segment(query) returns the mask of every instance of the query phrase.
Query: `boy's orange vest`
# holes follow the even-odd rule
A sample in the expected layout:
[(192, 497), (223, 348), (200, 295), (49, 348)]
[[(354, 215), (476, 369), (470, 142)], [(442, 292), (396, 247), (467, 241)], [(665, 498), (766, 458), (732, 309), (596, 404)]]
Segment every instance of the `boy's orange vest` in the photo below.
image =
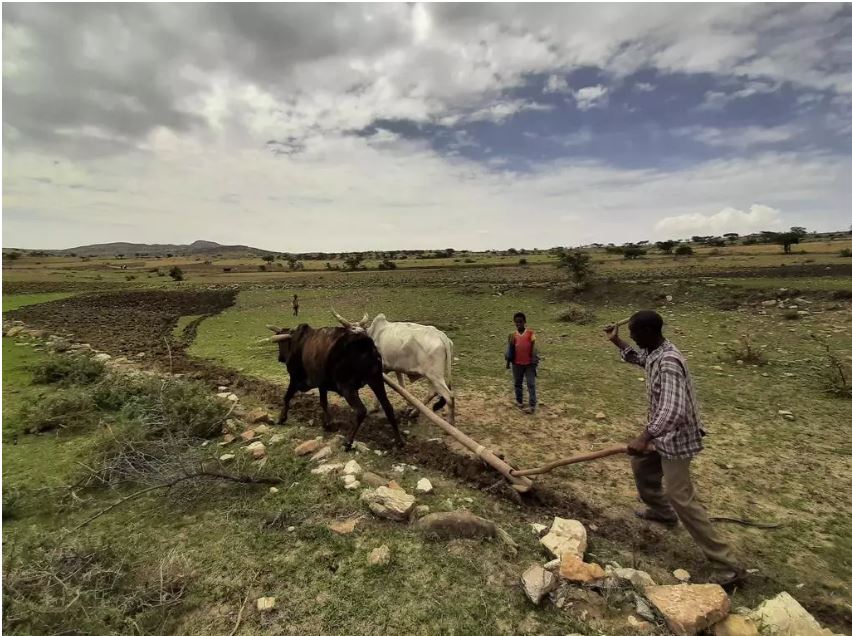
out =
[(526, 329), (523, 334), (517, 332), (513, 333), (514, 352), (515, 353), (513, 363), (517, 365), (528, 365), (532, 364), (532, 357), (533, 345), (535, 341), (535, 333), (530, 329)]

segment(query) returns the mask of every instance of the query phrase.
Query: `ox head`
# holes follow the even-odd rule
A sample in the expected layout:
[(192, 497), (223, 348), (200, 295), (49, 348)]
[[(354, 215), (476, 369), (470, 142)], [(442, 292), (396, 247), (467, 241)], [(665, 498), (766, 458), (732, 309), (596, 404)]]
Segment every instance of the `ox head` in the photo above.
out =
[(271, 325), (267, 325), (268, 329), (274, 332), (274, 335), (266, 339), (269, 342), (274, 342), (278, 344), (279, 350), (279, 362), (286, 364), (291, 350), (292, 340), (292, 334), (290, 328), (282, 328)]
[(332, 307), (331, 311), (334, 316), (344, 327), (357, 332), (364, 332), (369, 326), (368, 314), (366, 312), (360, 321), (354, 322), (349, 321), (344, 318)]

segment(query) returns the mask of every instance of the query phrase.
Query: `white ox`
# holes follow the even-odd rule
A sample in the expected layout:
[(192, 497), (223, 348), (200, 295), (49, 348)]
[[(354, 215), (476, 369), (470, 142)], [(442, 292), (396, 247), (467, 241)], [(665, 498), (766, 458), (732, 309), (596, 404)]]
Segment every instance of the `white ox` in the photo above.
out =
[(343, 318), (332, 309), (333, 314), (341, 324), (349, 328), (364, 331), (372, 338), (381, 355), (385, 371), (394, 371), (400, 384), (404, 386), (404, 375), (413, 381), (425, 376), (434, 390), (425, 401), (427, 405), (435, 397), (440, 396), (433, 408), (434, 412), (441, 409), (445, 404), (449, 406), (449, 422), (454, 423), (455, 410), (454, 395), (451, 389), (451, 381), (453, 354), (453, 344), (446, 334), (435, 327), (407, 322), (389, 322), (383, 314), (378, 314), (369, 322), (367, 313), (358, 323), (353, 323)]

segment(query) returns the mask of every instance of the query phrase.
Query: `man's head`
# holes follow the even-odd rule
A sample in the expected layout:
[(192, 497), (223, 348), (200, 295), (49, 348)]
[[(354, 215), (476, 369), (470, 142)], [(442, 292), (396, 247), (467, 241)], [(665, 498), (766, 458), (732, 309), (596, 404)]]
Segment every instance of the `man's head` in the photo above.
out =
[(663, 337), (662, 333), (663, 323), (662, 317), (656, 312), (652, 310), (642, 310), (632, 315), (629, 322), (629, 329), (631, 338), (635, 341), (638, 346), (644, 349), (652, 349), (659, 345)]
[(526, 320), (526, 315), (522, 312), (516, 312), (513, 317), (514, 324), (519, 331), (523, 330), (525, 328)]

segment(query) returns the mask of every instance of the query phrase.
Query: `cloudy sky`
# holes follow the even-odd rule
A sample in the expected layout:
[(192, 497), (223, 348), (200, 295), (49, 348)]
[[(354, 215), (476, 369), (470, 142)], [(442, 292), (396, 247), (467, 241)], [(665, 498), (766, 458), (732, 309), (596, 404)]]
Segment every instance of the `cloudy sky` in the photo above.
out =
[(205, 239), (285, 251), (384, 249), (546, 247), (786, 228), (794, 224), (824, 231), (849, 227), (852, 213), (852, 5), (426, 4), (216, 4), (3, 4), (3, 246), (57, 248), (105, 241), (182, 242)]

